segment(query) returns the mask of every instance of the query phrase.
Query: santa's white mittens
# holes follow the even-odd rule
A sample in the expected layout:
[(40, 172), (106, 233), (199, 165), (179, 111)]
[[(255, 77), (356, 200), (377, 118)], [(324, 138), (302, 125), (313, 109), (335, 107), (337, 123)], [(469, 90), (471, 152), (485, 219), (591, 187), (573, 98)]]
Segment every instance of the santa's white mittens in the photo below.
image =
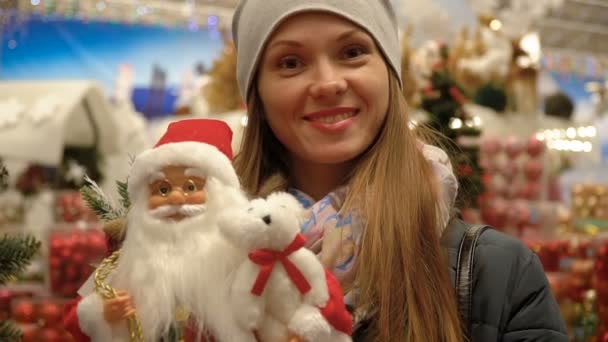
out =
[(78, 304), (77, 311), (78, 319), (81, 331), (90, 338), (92, 342), (100, 342), (113, 341), (112, 336), (112, 327), (105, 321), (103, 313), (103, 299), (96, 293), (94, 292), (84, 297)]
[(306, 341), (328, 341), (332, 332), (332, 328), (320, 312), (319, 308), (305, 304), (302, 304), (297, 310), (292, 317), (288, 325), (288, 330), (297, 336), (301, 337)]

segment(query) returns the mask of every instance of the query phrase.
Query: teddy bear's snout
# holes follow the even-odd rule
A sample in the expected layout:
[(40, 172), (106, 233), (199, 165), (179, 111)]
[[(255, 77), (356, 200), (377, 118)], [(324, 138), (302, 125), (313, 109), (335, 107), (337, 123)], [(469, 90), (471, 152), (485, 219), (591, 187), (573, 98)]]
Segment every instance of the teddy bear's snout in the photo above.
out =
[(271, 217), (270, 215), (266, 215), (262, 217), (262, 219), (268, 226), (271, 222)]

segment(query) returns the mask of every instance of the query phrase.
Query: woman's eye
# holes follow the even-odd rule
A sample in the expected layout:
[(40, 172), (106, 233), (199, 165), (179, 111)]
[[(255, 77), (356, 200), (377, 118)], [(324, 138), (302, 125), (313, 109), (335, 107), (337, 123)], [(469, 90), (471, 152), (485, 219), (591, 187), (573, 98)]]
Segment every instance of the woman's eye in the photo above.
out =
[(286, 57), (282, 59), (281, 59), (279, 63), (279, 66), (284, 69), (294, 69), (299, 68), (302, 64), (300, 60), (298, 58), (294, 57)]
[(343, 53), (345, 58), (349, 59), (353, 59), (358, 57), (368, 52), (368, 50), (362, 46), (353, 46), (346, 48)]

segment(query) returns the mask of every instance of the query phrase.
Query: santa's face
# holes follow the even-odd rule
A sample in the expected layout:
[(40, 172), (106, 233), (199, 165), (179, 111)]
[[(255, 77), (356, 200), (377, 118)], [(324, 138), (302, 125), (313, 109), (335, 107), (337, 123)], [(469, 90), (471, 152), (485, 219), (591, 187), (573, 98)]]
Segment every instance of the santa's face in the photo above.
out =
[(152, 175), (151, 182), (148, 186), (148, 208), (153, 217), (163, 220), (179, 221), (187, 217), (195, 216), (202, 213), (204, 209), (204, 205), (207, 201), (207, 194), (205, 190), (205, 186), (207, 179), (198, 170), (184, 166), (172, 166), (163, 167), (160, 172)]

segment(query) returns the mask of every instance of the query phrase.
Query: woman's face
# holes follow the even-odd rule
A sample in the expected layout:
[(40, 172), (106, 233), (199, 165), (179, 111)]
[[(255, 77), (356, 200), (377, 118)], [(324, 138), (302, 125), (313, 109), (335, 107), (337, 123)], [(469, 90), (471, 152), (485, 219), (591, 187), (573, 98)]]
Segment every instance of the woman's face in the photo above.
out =
[(349, 21), (338, 16), (322, 13), (306, 13), (293, 16), (280, 25), (269, 40), (259, 66), (258, 91), (261, 98), (269, 125), (276, 136), (293, 157), (306, 162), (328, 164), (345, 162), (353, 159), (366, 150), (377, 136), (387, 112), (389, 96), (388, 69), (372, 38), (363, 30)]

